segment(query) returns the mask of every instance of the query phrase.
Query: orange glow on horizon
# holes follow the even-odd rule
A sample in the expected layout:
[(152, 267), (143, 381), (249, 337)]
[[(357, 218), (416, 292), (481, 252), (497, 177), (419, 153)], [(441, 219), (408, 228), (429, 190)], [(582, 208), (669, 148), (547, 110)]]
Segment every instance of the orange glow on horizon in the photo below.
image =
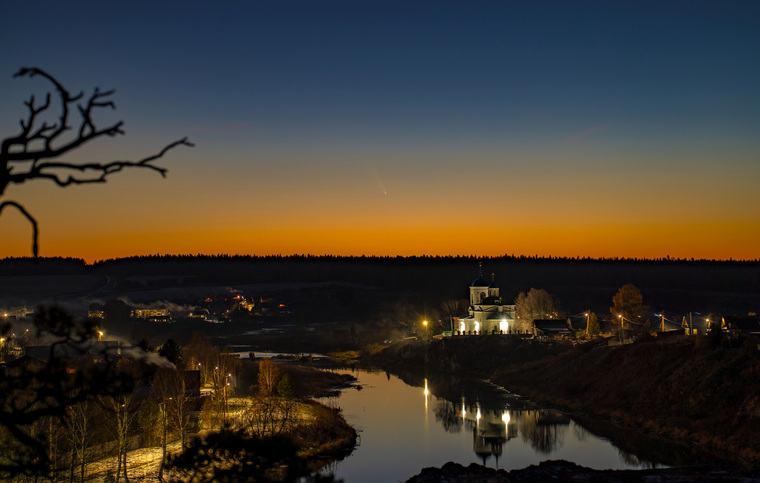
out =
[[(760, 238), (760, 226), (748, 224), (617, 226), (595, 225), (513, 229), (487, 228), (474, 233), (460, 228), (345, 228), (323, 229), (316, 227), (249, 230), (243, 229), (184, 231), (113, 233), (70, 233), (52, 234), (43, 230), (41, 234), (41, 255), (82, 258), (89, 263), (100, 260), (138, 255), (187, 254), (270, 255), (403, 256), (439, 255), (494, 256), (510, 255), (607, 258), (659, 258), (667, 256), (675, 258), (754, 260), (758, 258), (756, 240)], [(0, 241), (0, 253), (5, 257), (30, 255), (30, 236), (27, 228)]]
[[(176, 254), (390, 256), (498, 256), (509, 255), (606, 258), (656, 258), (760, 260), (760, 215), (754, 168), (748, 168), (730, 182), (719, 177), (692, 179), (692, 190), (674, 190), (678, 176), (655, 178), (629, 174), (619, 186), (602, 171), (584, 175), (583, 185), (571, 184), (559, 168), (535, 186), (513, 173), (494, 171), (490, 175), (434, 172), (423, 179), (386, 175), (383, 193), (365, 169), (360, 172), (366, 184), (335, 172), (272, 176), (272, 183), (258, 177), (217, 177), (189, 168), (165, 179), (145, 173), (128, 172), (105, 185), (82, 186), (63, 190), (41, 183), (18, 187), (8, 196), (23, 202), (40, 224), (40, 255), (81, 258), (88, 262), (139, 255)], [(31, 256), (31, 229), (28, 222), (15, 211), (5, 210), (0, 217), (0, 258)]]

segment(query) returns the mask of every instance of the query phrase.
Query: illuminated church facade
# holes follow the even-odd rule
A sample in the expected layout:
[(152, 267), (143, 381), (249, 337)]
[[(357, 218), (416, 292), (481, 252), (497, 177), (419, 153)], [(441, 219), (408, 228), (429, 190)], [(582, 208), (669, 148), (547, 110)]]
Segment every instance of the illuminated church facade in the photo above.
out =
[(532, 325), (515, 318), (515, 305), (504, 303), (500, 295), (498, 286), (495, 282), (495, 274), (492, 274), (490, 281), (484, 278), (481, 265), (478, 276), (470, 285), (468, 316), (459, 318), (455, 324), (455, 335), (506, 334), (532, 333)]

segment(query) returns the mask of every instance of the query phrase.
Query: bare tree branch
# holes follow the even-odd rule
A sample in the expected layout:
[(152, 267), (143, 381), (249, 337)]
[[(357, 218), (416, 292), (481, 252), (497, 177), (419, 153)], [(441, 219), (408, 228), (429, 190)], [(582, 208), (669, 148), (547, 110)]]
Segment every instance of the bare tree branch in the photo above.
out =
[(32, 252), (35, 259), (38, 255), (38, 225), (36, 219), (21, 205), (16, 202), (12, 201), (6, 201), (1, 203), (0, 204), (0, 215), (6, 206), (10, 206), (16, 208), (23, 215), (27, 218), (32, 226), (33, 231), (32, 240)]
[[(55, 93), (46, 93), (44, 104), (37, 105), (34, 95), (24, 102), (28, 112), (26, 118), (20, 120), (21, 131), (16, 135), (4, 139), (0, 145), (0, 197), (4, 194), (6, 188), (12, 184), (19, 184), (38, 179), (50, 180), (60, 187), (83, 184), (106, 182), (108, 176), (128, 168), (143, 168), (154, 171), (165, 177), (168, 169), (152, 164), (170, 150), (181, 145), (193, 147), (186, 137), (172, 142), (157, 153), (137, 161), (121, 160), (106, 162), (81, 162), (63, 161), (59, 158), (89, 142), (104, 136), (112, 137), (124, 134), (122, 121), (100, 128), (93, 119), (96, 109), (106, 108), (115, 109), (115, 103), (110, 99), (115, 90), (102, 91), (96, 87), (90, 96), (85, 98), (83, 91), (73, 96), (55, 77), (40, 69), (34, 67), (20, 69), (13, 77), (42, 77), (53, 85)], [(13, 206), (26, 216), (33, 227), (33, 253), (36, 258), (38, 245), (37, 222), (18, 202), (5, 202), (0, 207)], [(56, 94), (60, 105), (55, 123), (41, 118), (52, 109), (52, 98)], [(78, 113), (78, 119), (72, 120), (72, 113)]]

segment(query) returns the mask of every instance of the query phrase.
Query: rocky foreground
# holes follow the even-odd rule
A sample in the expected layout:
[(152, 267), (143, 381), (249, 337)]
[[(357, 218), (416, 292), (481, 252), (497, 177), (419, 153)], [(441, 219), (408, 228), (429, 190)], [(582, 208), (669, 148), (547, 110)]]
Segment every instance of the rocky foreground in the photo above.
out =
[(450, 462), (439, 468), (426, 468), (405, 483), (541, 483), (550, 481), (565, 482), (618, 482), (622, 483), (637, 482), (656, 482), (661, 483), (703, 481), (708, 482), (732, 482), (741, 483), (760, 482), (760, 478), (754, 476), (737, 474), (721, 469), (705, 467), (676, 468), (641, 470), (596, 470), (565, 461), (548, 461), (522, 469), (508, 471), (489, 468), (474, 463), (466, 467), (459, 464)]

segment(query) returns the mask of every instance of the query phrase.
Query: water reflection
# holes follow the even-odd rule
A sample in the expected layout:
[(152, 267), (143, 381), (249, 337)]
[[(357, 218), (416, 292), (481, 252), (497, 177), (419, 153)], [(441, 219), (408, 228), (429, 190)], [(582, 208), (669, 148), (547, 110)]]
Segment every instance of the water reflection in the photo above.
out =
[(532, 448), (541, 453), (546, 454), (550, 454), (563, 446), (564, 442), (564, 437), (569, 429), (570, 419), (552, 410), (546, 409), (540, 410), (528, 411), (520, 419), (520, 428), (523, 440), (531, 445)]
[(701, 459), (693, 453), (694, 445), (678, 445), (637, 433), (621, 432), (608, 422), (595, 420), (572, 420), (558, 412), (538, 407), (525, 399), (510, 393), (485, 381), (458, 379), (452, 376), (434, 377), (417, 374), (394, 375), (387, 372), (352, 371), (362, 386), (362, 391), (347, 390), (331, 403), (342, 409), (347, 421), (360, 431), (361, 443), (351, 456), (337, 464), (337, 477), (349, 483), (360, 481), (364, 483), (403, 481), (428, 466), (440, 467), (450, 460), (465, 465), (475, 462), (505, 469), (523, 468), (550, 459), (562, 459), (596, 469), (619, 469), (699, 463)]
[[(548, 409), (511, 409), (506, 405), (500, 407), (484, 406), (478, 401), (469, 401), (464, 396), (458, 403), (442, 398), (436, 399), (435, 418), (448, 433), (460, 433), (464, 428), (473, 435), (473, 450), (484, 465), (492, 455), (498, 467), (498, 460), (504, 450), (504, 445), (519, 435), (523, 441), (540, 453), (549, 454), (561, 448), (564, 443), (564, 436), (570, 425), (570, 419), (555, 411)], [(429, 396), (429, 390), (426, 385), (425, 393), (427, 407)]]

